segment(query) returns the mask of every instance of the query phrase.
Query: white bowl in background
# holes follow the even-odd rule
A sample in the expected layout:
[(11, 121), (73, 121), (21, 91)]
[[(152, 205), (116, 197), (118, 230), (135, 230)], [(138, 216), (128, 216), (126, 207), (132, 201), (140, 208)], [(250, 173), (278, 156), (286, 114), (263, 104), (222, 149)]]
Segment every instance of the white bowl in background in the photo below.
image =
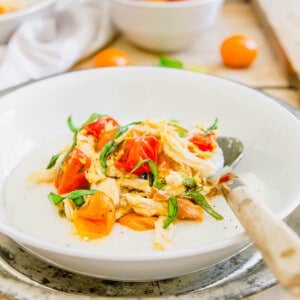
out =
[(3, 44), (7, 42), (13, 33), (20, 24), (27, 20), (30, 20), (34, 18), (40, 18), (50, 13), (52, 9), (54, 4), (58, 0), (23, 0), (22, 2), (23, 6), (20, 10), (16, 10), (16, 11), (0, 15), (0, 44)]
[(72, 115), (75, 124), (80, 124), (93, 112), (109, 114), (123, 124), (136, 120), (151, 119), (176, 119), (184, 126), (190, 127), (196, 123), (209, 124), (215, 117), (219, 117), (219, 134), (237, 137), (245, 143), (245, 153), (236, 170), (239, 174), (248, 173), (245, 179), (251, 190), (259, 196), (262, 202), (280, 218), (286, 217), (299, 203), (300, 163), (299, 159), (300, 139), (300, 122), (287, 110), (262, 93), (234, 82), (204, 74), (181, 70), (153, 67), (117, 67), (90, 70), (70, 73), (31, 84), (0, 98), (0, 231), (40, 257), (65, 269), (106, 279), (133, 281), (164, 279), (183, 275), (217, 263), (235, 254), (249, 244), (249, 239), (223, 199), (214, 200), (215, 209), (224, 216), (224, 221), (217, 221), (206, 214), (203, 223), (181, 222), (175, 225), (174, 249), (163, 251), (153, 250), (153, 231), (136, 232), (116, 224), (110, 236), (91, 242), (84, 242), (72, 234), (72, 225), (65, 219), (58, 217), (56, 209), (47, 198), (50, 186), (29, 184), (26, 179), (29, 173), (44, 168), (51, 156), (73, 139), (66, 124), (67, 116)]
[(192, 0), (169, 2), (156, 2), (133, 0), (112, 0), (112, 18), (117, 28), (123, 33), (126, 38), (136, 45), (151, 51), (162, 52), (171, 52), (180, 50), (186, 47), (200, 37), (200, 33), (205, 30), (209, 30), (209, 27), (213, 25), (218, 17), (224, 0)]

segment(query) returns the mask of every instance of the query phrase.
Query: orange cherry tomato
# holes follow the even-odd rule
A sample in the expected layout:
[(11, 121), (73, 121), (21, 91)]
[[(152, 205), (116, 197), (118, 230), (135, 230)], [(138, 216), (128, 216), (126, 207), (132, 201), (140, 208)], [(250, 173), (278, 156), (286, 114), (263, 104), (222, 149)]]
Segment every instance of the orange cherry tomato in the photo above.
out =
[(250, 66), (255, 59), (257, 55), (258, 51), (258, 46), (255, 40), (251, 38), (244, 35), (232, 35), (227, 38), (222, 42), (220, 50), (221, 56), (225, 65), (231, 68), (246, 68)]
[(100, 191), (93, 195), (89, 196), (87, 203), (81, 207), (74, 215), (74, 219), (73, 221), (78, 235), (82, 237), (82, 238), (87, 237), (91, 239), (99, 238), (108, 235), (111, 231), (115, 222), (115, 208), (111, 199), (105, 194)]
[(143, 231), (147, 230), (154, 229), (156, 220), (157, 220), (157, 217), (150, 217), (139, 215), (135, 213), (131, 213), (121, 217), (118, 221), (121, 225), (126, 226), (134, 230), (139, 231)]
[(131, 63), (127, 54), (121, 50), (113, 48), (108, 48), (99, 52), (99, 53), (94, 56), (93, 61), (92, 63), (94, 67), (100, 67), (119, 66), (127, 66)]

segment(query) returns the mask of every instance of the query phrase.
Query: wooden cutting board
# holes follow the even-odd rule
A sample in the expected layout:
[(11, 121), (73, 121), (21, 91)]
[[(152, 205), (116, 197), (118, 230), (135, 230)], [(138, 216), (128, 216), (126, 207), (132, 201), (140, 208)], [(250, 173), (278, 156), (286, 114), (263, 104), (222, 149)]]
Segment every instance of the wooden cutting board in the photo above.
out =
[(300, 0), (251, 0), (254, 9), (258, 17), (273, 48), (281, 62), (288, 76), (291, 86), (300, 90)]

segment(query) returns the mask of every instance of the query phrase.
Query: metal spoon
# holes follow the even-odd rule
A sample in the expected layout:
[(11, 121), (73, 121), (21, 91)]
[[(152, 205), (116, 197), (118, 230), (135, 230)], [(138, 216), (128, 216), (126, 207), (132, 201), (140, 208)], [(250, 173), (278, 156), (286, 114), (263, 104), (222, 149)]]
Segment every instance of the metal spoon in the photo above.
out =
[[(293, 292), (293, 294), (300, 295), (300, 240), (296, 233), (287, 226), (284, 222), (280, 220), (267, 208), (260, 202), (255, 199), (241, 179), (231, 173), (227, 173), (227, 179), (219, 185), (230, 207), (245, 229), (246, 232), (262, 255), (266, 263), (273, 272), (282, 286)], [(242, 142), (237, 139), (230, 137), (220, 137), (216, 140), (223, 151), (225, 163), (225, 168), (234, 167), (241, 158), (244, 148)]]

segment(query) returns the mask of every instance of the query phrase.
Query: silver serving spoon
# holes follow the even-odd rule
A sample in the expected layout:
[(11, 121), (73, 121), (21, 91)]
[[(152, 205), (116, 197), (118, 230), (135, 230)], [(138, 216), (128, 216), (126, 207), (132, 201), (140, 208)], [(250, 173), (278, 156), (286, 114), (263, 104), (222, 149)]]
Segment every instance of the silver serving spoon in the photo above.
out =
[[(219, 185), (230, 207), (245, 229), (246, 232), (262, 255), (266, 263), (276, 276), (281, 286), (291, 291), (295, 295), (300, 295), (300, 240), (296, 233), (280, 220), (267, 208), (259, 201), (257, 201), (240, 178), (230, 172), (223, 176), (226, 180)], [(233, 168), (242, 157), (244, 147), (242, 142), (237, 139), (230, 137), (219, 137), (217, 141), (224, 154), (224, 163), (225, 169), (230, 167)]]

